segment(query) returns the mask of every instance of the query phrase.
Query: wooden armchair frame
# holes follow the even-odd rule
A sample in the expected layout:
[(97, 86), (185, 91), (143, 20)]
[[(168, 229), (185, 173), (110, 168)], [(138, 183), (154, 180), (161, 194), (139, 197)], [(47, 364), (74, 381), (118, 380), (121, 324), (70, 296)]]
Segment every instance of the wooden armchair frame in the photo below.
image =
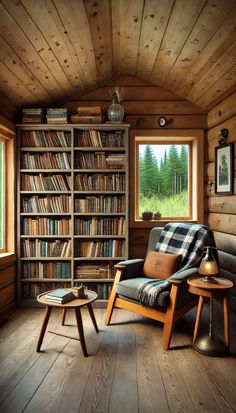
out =
[(196, 305), (196, 300), (194, 296), (192, 301), (177, 310), (177, 300), (180, 287), (183, 281), (179, 280), (169, 280), (171, 283), (170, 297), (168, 306), (166, 312), (159, 311), (156, 309), (149, 307), (145, 307), (137, 303), (132, 302), (119, 297), (116, 289), (116, 285), (122, 278), (126, 267), (122, 264), (118, 264), (114, 267), (117, 269), (115, 278), (112, 290), (110, 296), (106, 313), (105, 324), (109, 326), (114, 308), (119, 308), (127, 310), (147, 317), (164, 323), (163, 340), (163, 350), (169, 350), (174, 323), (179, 319), (192, 308)]

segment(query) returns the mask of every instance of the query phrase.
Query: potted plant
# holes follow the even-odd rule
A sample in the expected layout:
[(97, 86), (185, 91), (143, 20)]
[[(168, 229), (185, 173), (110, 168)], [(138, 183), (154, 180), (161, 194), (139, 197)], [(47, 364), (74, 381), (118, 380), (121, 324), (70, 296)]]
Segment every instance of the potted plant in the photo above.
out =
[(152, 220), (153, 218), (153, 212), (151, 211), (144, 211), (142, 214), (142, 220)]

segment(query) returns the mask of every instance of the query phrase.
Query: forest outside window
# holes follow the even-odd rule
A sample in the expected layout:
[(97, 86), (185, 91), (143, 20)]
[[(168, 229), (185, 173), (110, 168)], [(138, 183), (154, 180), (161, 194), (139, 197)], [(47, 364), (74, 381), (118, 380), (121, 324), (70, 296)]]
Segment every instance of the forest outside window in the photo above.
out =
[(190, 178), (191, 174), (191, 142), (146, 142), (138, 141), (136, 148), (136, 155), (137, 159), (136, 166), (136, 177), (138, 177), (136, 184), (136, 217), (140, 219), (143, 212), (147, 211), (160, 212), (162, 218), (167, 219), (191, 219), (192, 214), (191, 207), (191, 193), (192, 187)]
[[(164, 225), (164, 223), (171, 221), (186, 221), (204, 223), (204, 130), (185, 130), (132, 130), (130, 136), (130, 226), (135, 227), (150, 228), (156, 225)], [(157, 212), (161, 212), (161, 219), (157, 213), (155, 219), (149, 220), (142, 219), (142, 212), (149, 211), (153, 213)], [(160, 224), (156, 223), (160, 220)]]

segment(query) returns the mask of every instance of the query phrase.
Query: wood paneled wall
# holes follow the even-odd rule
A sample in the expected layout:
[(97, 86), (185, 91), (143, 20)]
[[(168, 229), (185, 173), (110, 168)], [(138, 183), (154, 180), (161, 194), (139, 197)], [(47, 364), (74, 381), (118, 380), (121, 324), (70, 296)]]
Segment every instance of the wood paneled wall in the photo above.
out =
[[(66, 106), (71, 114), (76, 113), (78, 106), (101, 105), (105, 114), (111, 102), (111, 96), (109, 92), (110, 88), (116, 86), (125, 86), (126, 92), (123, 103), (125, 111), (125, 121), (131, 125), (131, 129), (140, 131), (145, 130), (145, 136), (148, 130), (155, 130), (161, 129), (158, 124), (158, 119), (161, 115), (165, 116), (168, 122), (164, 129), (173, 130), (184, 130), (191, 129), (202, 130), (207, 128), (207, 115), (205, 111), (192, 103), (167, 90), (153, 85), (136, 77), (130, 76), (125, 76), (106, 84), (106, 85), (72, 100), (67, 102), (61, 106)], [(140, 258), (145, 256), (150, 228), (150, 224), (148, 228), (130, 228), (130, 258)], [(131, 181), (130, 192), (130, 196), (132, 196), (132, 183)]]
[[(207, 145), (205, 145), (205, 222), (214, 230), (216, 243), (219, 253), (221, 273), (229, 278), (234, 282), (235, 286), (232, 291), (235, 296), (233, 300), (233, 306), (236, 310), (236, 107), (235, 105), (236, 93), (234, 93), (209, 112), (208, 117)], [(234, 190), (233, 195), (222, 196), (224, 195), (215, 194), (215, 147), (218, 146), (219, 134), (223, 128), (229, 129), (228, 143), (234, 142)]]
[(3, 312), (11, 306), (15, 305), (16, 297), (16, 257), (13, 255), (9, 256), (1, 257), (0, 264), (0, 317)]

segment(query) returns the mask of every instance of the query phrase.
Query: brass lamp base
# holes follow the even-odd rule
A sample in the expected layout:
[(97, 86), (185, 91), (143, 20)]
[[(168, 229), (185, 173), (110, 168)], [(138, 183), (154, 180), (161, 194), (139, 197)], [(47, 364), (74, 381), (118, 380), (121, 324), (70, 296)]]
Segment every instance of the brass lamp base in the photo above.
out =
[(226, 346), (222, 341), (215, 337), (214, 336), (206, 335), (207, 336), (202, 336), (196, 339), (193, 345), (193, 348), (197, 351), (205, 355), (210, 356), (222, 356), (228, 353), (228, 349)]

